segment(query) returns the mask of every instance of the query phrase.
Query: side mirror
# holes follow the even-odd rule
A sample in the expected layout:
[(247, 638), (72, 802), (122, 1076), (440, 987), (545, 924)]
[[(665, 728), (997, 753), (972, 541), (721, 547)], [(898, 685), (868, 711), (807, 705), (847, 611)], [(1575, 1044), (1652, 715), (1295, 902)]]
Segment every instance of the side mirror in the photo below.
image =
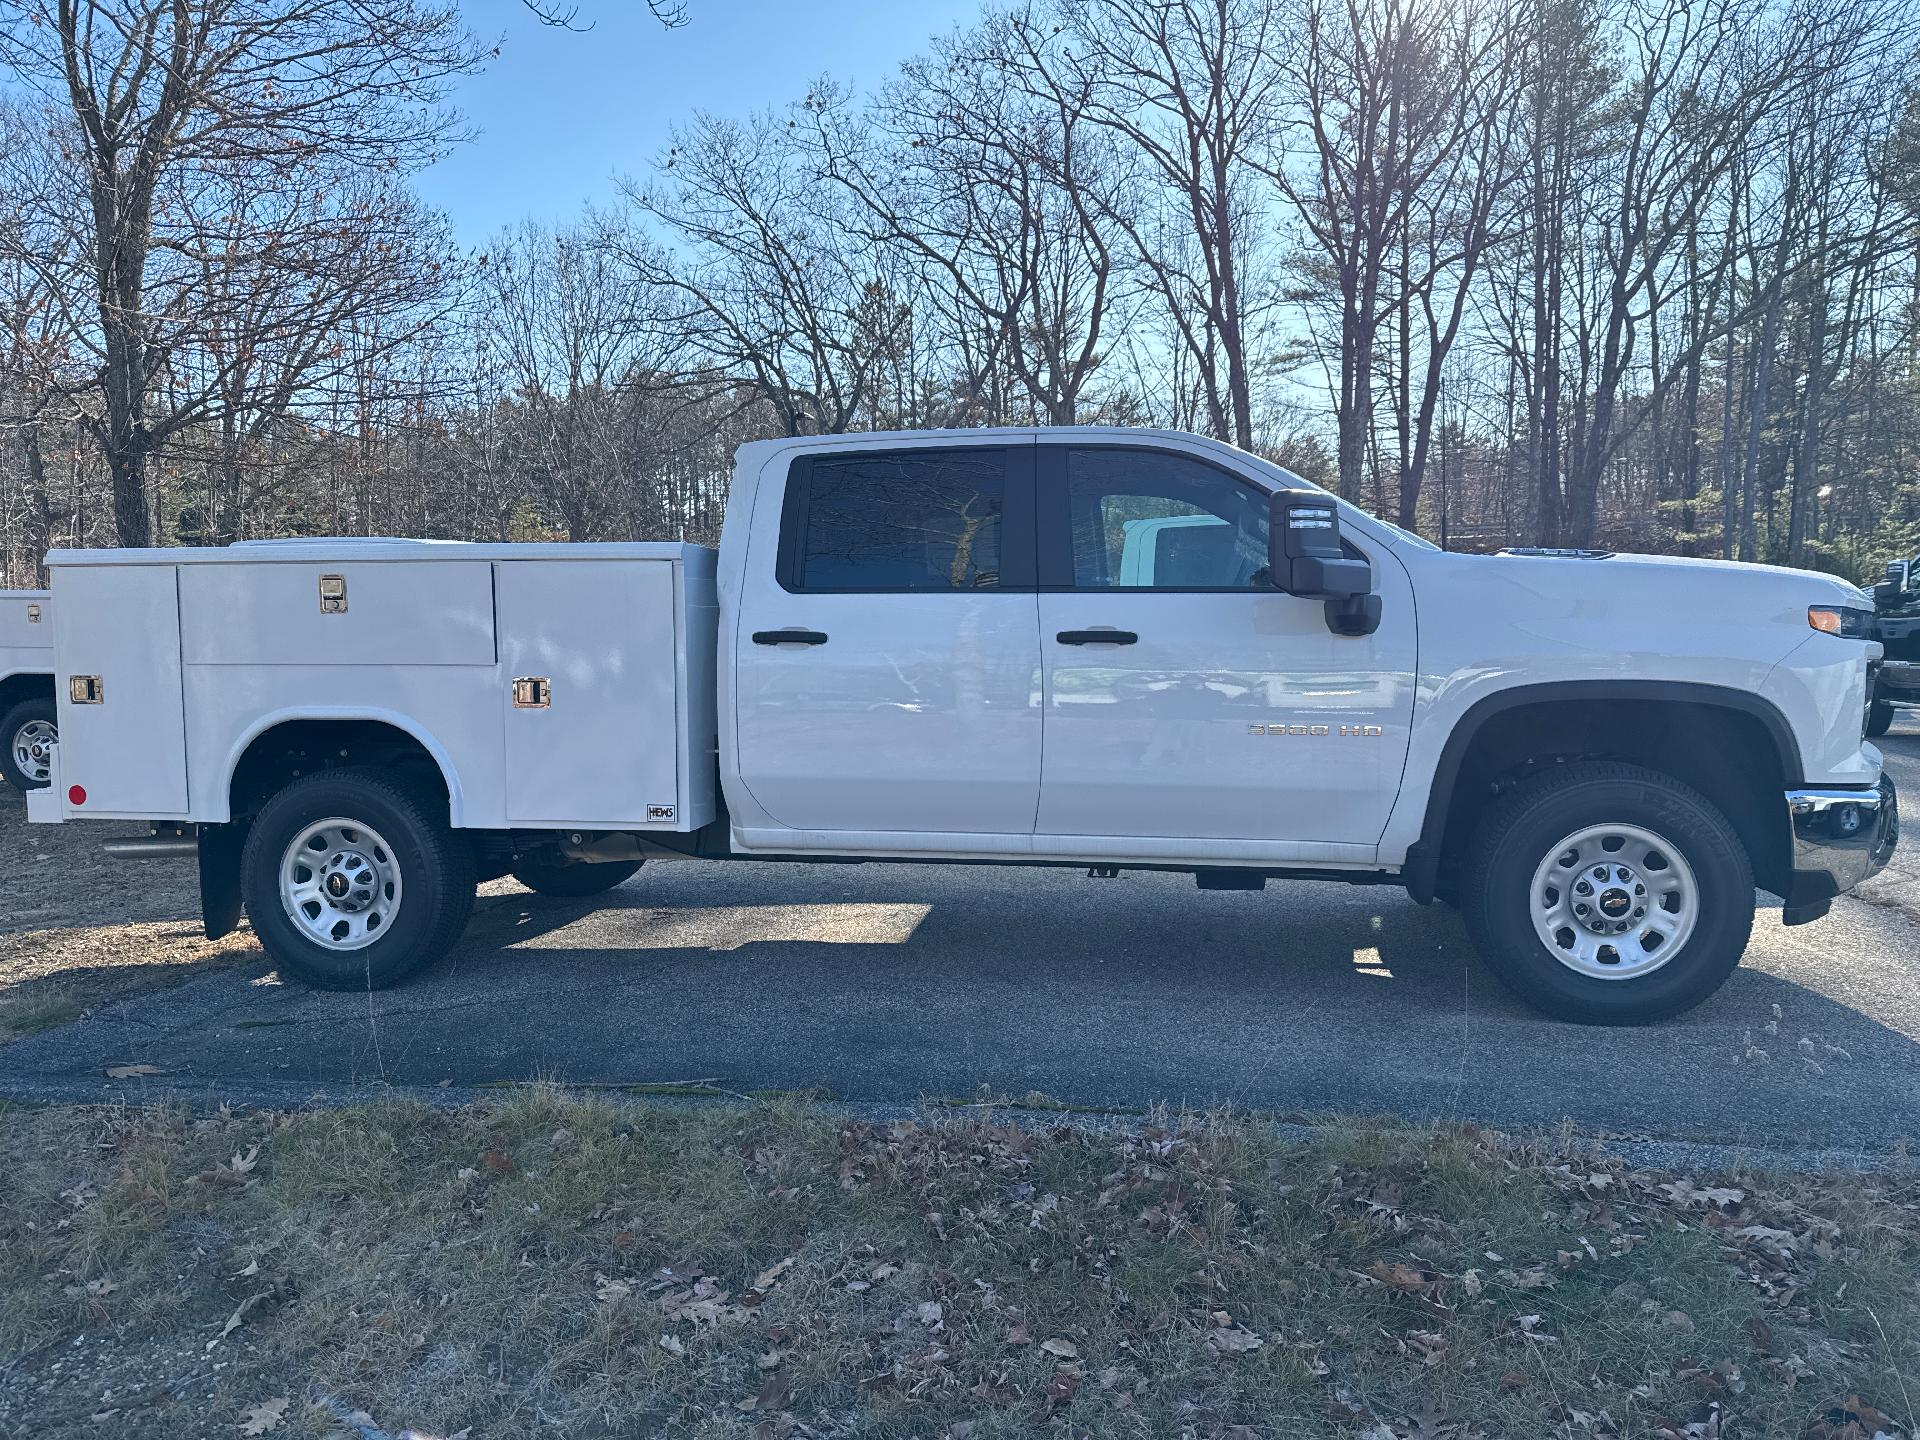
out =
[(1379, 597), (1372, 593), (1371, 567), (1366, 560), (1348, 557), (1341, 542), (1338, 506), (1324, 493), (1304, 490), (1282, 490), (1271, 495), (1269, 522), (1269, 570), (1277, 587), (1298, 597), (1325, 600), (1328, 628), (1342, 635), (1368, 635), (1377, 629), (1381, 610)]

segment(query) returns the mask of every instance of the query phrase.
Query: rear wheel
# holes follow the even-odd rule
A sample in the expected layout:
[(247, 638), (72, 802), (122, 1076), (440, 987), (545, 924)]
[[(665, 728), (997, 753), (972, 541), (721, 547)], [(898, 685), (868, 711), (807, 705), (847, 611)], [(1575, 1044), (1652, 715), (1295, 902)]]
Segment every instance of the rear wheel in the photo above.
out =
[(641, 867), (644, 861), (586, 862), (558, 863), (523, 859), (511, 872), (514, 878), (531, 890), (544, 895), (559, 898), (581, 898), (602, 893), (632, 877)]
[(53, 698), (33, 698), (14, 705), (0, 720), (0, 774), (18, 790), (46, 788), (50, 778), (51, 750), (57, 739), (57, 712)]
[(251, 825), (242, 866), (243, 895), (256, 934), (277, 966), (322, 989), (374, 989), (392, 985), (446, 953), (461, 935), (473, 903), (475, 884), (471, 847), (453, 836), (433, 803), (379, 771), (341, 768), (294, 781), (271, 798)]
[(1517, 785), (1490, 810), (1478, 828), (1462, 893), (1465, 924), (1488, 965), (1519, 995), (1556, 1018), (1594, 1024), (1642, 1024), (1679, 1014), (1713, 994), (1737, 965), (1751, 933), (1755, 889), (1748, 855), (1730, 824), (1703, 796), (1668, 776), (1624, 763), (1592, 762), (1562, 766)]
[(1883, 736), (1890, 730), (1896, 708), (1890, 700), (1874, 700), (1870, 706), (1865, 733), (1870, 738), (1877, 738)]

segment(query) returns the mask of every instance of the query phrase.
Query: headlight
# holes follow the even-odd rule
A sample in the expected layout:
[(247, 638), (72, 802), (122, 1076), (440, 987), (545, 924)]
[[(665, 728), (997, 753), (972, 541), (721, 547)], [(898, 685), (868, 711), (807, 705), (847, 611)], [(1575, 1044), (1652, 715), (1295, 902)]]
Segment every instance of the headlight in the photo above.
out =
[(1809, 625), (1815, 630), (1844, 638), (1857, 639), (1870, 639), (1874, 612), (1868, 609), (1834, 606), (1812, 606), (1807, 612)]

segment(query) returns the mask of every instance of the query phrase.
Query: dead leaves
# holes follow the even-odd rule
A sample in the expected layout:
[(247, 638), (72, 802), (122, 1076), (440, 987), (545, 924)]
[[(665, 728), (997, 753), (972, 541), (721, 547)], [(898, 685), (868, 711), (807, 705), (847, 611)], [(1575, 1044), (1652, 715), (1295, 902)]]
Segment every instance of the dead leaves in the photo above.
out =
[(1700, 1187), (1687, 1177), (1662, 1184), (1658, 1189), (1683, 1208), (1732, 1210), (1746, 1198), (1745, 1190), (1729, 1187)]
[(1433, 1297), (1442, 1289), (1445, 1278), (1436, 1271), (1399, 1262), (1376, 1260), (1367, 1273), (1366, 1277), (1390, 1289), (1401, 1293)]
[(169, 1073), (153, 1064), (124, 1064), (107, 1067), (104, 1072), (107, 1078), (122, 1079), (162, 1075)]
[(791, 1408), (794, 1398), (794, 1386), (792, 1378), (783, 1366), (772, 1371), (755, 1395), (737, 1403), (736, 1408), (746, 1412), (756, 1412), (783, 1411)]
[(226, 1164), (217, 1164), (193, 1177), (199, 1183), (217, 1188), (240, 1189), (253, 1183), (253, 1173), (258, 1160), (260, 1147), (254, 1144), (244, 1154), (236, 1152)]
[(238, 1429), (242, 1436), (261, 1436), (280, 1426), (290, 1403), (289, 1397), (278, 1397), (258, 1404), (243, 1412)]
[(250, 1313), (261, 1304), (273, 1298), (274, 1292), (269, 1290), (255, 1293), (242, 1300), (231, 1314), (220, 1331), (206, 1346), (206, 1351), (210, 1353), (228, 1336), (240, 1327)]
[(1801, 1433), (1801, 1440), (1909, 1440), (1909, 1432), (1890, 1417), (1862, 1399), (1857, 1393), (1850, 1393), (1838, 1404), (1816, 1413), (1809, 1418)]

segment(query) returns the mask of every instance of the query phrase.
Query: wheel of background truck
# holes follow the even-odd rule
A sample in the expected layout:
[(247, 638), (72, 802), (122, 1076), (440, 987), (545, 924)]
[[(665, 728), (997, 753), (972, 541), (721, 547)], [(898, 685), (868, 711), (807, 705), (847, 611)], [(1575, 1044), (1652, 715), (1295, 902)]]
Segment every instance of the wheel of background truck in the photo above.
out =
[(251, 826), (242, 863), (243, 896), (256, 934), (276, 965), (309, 984), (322, 989), (374, 989), (392, 985), (445, 954), (462, 933), (475, 898), (472, 847), (453, 835), (433, 804), (378, 770), (346, 768), (311, 775), (290, 783), (267, 802)]
[(1498, 799), (1483, 818), (1472, 844), (1461, 895), (1464, 922), (1484, 960), (1506, 984), (1531, 1004), (1557, 1018), (1588, 1024), (1642, 1024), (1678, 1015), (1711, 995), (1737, 966), (1751, 933), (1755, 888), (1748, 855), (1728, 821), (1699, 793), (1667, 775), (1625, 763), (1587, 762), (1566, 765), (1528, 779)]
[(1891, 701), (1875, 700), (1870, 706), (1865, 733), (1870, 738), (1877, 738), (1885, 735), (1890, 728), (1894, 717), (1895, 707)]
[(55, 702), (50, 698), (33, 698), (13, 706), (0, 721), (0, 774), (18, 790), (46, 788), (50, 775), (50, 749), (57, 739), (57, 714)]
[(560, 898), (580, 898), (602, 893), (632, 877), (642, 867), (643, 861), (551, 863), (523, 859), (510, 873), (522, 884), (541, 895)]

